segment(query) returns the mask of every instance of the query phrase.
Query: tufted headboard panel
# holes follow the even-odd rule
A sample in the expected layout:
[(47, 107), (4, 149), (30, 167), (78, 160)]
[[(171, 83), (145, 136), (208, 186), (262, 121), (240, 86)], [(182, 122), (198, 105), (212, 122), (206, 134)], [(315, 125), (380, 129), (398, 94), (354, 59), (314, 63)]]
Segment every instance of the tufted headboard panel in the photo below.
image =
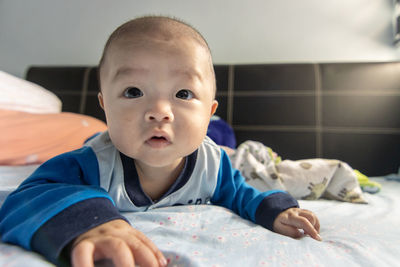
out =
[[(233, 126), (239, 144), (246, 140), (258, 140), (270, 147), (285, 159), (298, 159), (319, 157), (340, 159), (370, 176), (376, 176), (396, 172), (400, 164), (400, 62), (364, 63), (322, 63), (284, 64), (230, 65), (215, 65), (217, 81), (217, 99), (219, 103), (217, 114)], [(63, 103), (63, 111), (87, 114), (105, 120), (104, 115), (97, 102), (98, 84), (96, 67), (86, 66), (31, 66), (27, 72), (27, 80), (37, 83), (58, 95)]]

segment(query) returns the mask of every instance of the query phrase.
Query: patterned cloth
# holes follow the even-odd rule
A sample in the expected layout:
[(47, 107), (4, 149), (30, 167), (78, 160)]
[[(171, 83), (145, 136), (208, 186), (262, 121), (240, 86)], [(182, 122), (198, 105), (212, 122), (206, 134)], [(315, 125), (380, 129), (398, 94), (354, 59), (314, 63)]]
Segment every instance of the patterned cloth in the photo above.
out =
[(281, 161), (280, 157), (269, 148), (259, 142), (251, 141), (246, 141), (239, 146), (236, 151), (231, 157), (233, 167), (239, 169), (246, 178), (247, 183), (262, 191), (274, 189), (284, 190), (288, 192), (297, 199), (312, 200), (322, 198), (320, 197), (355, 203), (367, 203), (363, 195), (357, 179), (356, 173), (347, 163), (337, 160), (319, 159), (321, 158), (300, 160), (295, 161), (291, 160), (287, 160)]

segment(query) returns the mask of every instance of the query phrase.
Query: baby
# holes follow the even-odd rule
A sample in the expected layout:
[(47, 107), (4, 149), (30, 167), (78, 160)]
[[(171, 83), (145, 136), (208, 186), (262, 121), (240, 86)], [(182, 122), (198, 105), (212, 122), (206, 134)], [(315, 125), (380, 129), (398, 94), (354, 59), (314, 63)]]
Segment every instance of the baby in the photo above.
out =
[(120, 212), (132, 212), (183, 204), (213, 204), (229, 208), (241, 216), (278, 233), (296, 238), (302, 235), (300, 229), (316, 240), (320, 240), (318, 219), (312, 212), (298, 208), (298, 202), (284, 191), (260, 192), (246, 184), (241, 174), (232, 168), (228, 155), (206, 136), (208, 124), (218, 105), (215, 99), (216, 85), (210, 49), (202, 36), (190, 26), (175, 19), (164, 17), (142, 17), (125, 23), (114, 31), (107, 42), (99, 66), (99, 74), (101, 91), (98, 96), (100, 104), (106, 115), (108, 130), (92, 139), (81, 149), (63, 154), (44, 163), (8, 197), (0, 212), (2, 240), (40, 253), (57, 265), (69, 260), (75, 266), (93, 266), (94, 262), (101, 259), (111, 259), (116, 266), (166, 266), (167, 262), (160, 250), (141, 232), (131, 227)]

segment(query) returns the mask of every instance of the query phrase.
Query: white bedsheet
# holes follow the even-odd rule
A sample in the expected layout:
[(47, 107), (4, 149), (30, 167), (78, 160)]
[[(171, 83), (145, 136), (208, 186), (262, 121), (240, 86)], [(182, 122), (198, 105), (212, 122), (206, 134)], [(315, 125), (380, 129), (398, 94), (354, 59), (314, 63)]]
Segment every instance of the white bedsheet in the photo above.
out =
[[(382, 191), (376, 195), (364, 194), (370, 204), (354, 204), (330, 200), (300, 201), (302, 207), (314, 211), (320, 219), (322, 242), (316, 241), (306, 236), (298, 240), (293, 239), (273, 233), (242, 219), (224, 208), (212, 206), (183, 206), (166, 208), (140, 213), (125, 213), (126, 217), (130, 220), (133, 226), (141, 230), (155, 242), (169, 260), (169, 266), (331, 266), (400, 266), (400, 183), (395, 181), (386, 181), (382, 179), (373, 179), (382, 183)], [(38, 255), (8, 244), (0, 243), (0, 266), (29, 266), (51, 266), (45, 260)], [(5, 181), (14, 176), (10, 171), (0, 167), (0, 187), (4, 195), (20, 181), (20, 176), (11, 181)], [(32, 170), (25, 170), (25, 175)]]
[(2, 204), (9, 193), (14, 190), (17, 186), (29, 176), (39, 165), (27, 165), (25, 166), (0, 166), (0, 204)]

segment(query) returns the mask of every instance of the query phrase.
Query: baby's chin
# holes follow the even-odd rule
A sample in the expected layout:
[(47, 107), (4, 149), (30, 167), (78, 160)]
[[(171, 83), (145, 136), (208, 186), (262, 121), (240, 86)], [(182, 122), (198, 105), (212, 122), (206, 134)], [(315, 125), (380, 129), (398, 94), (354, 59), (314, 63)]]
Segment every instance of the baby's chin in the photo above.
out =
[(151, 146), (147, 144), (133, 150), (126, 149), (117, 149), (127, 156), (135, 160), (136, 163), (142, 164), (147, 167), (159, 168), (175, 166), (182, 162), (183, 159), (193, 153), (200, 145), (192, 144), (188, 142), (187, 144), (182, 144), (178, 145), (173, 142), (172, 143), (163, 148), (163, 144), (159, 144)]
[(153, 157), (151, 158), (147, 158), (135, 159), (136, 164), (142, 165), (142, 164), (148, 168), (148, 167), (155, 168), (168, 168), (172, 166), (178, 166), (184, 159), (183, 157), (171, 159)]

